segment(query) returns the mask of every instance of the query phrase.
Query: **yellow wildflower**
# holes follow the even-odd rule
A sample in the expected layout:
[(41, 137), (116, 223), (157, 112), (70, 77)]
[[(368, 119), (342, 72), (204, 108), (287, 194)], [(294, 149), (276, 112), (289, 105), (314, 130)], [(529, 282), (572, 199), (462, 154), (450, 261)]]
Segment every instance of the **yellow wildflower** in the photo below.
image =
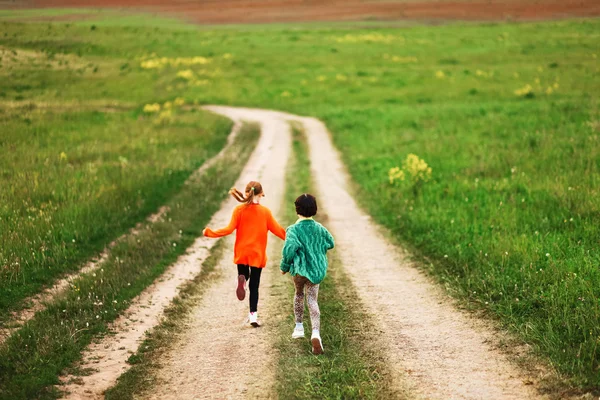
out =
[[(336, 37), (335, 40), (340, 43), (372, 43), (376, 42), (385, 43), (389, 43), (393, 41), (395, 37), (391, 35), (385, 35), (378, 33), (370, 33), (366, 34), (361, 34), (355, 35), (351, 34), (347, 34), (341, 37)], [(401, 41), (404, 38), (400, 38)]]
[(439, 79), (443, 79), (445, 77), (445, 73), (443, 71), (439, 70), (435, 73), (435, 76)]
[(159, 124), (170, 121), (172, 116), (172, 112), (169, 108), (169, 110), (165, 110), (160, 113), (154, 122), (154, 123), (158, 125)]
[(66, 161), (67, 159), (67, 155), (64, 151), (62, 152), (61, 152), (59, 156), (61, 161), (64, 160)]
[(321, 75), (322, 76), (318, 76), (317, 79), (317, 81), (322, 82), (326, 81), (327, 78), (326, 77)]
[(174, 104), (177, 106), (181, 106), (185, 104), (185, 100), (182, 98), (179, 97), (174, 100)]
[(404, 181), (408, 176), (414, 185), (431, 180), (432, 170), (425, 161), (414, 154), (409, 154), (402, 164), (402, 168), (398, 167), (393, 167), (388, 170), (388, 177), (390, 184), (394, 184), (397, 181)]
[(548, 87), (546, 90), (546, 94), (548, 94), (548, 95), (552, 93), (553, 92), (553, 88), (552, 87)]
[(392, 59), (392, 61), (402, 63), (414, 63), (418, 62), (418, 59), (416, 57), (410, 56), (405, 57), (393, 56)]
[(405, 173), (398, 167), (392, 167), (388, 172), (388, 176), (390, 184), (395, 184), (393, 183), (397, 180), (404, 181), (405, 177)]
[(149, 60), (141, 63), (141, 67), (145, 69), (153, 69), (160, 68), (160, 62), (159, 62), (156, 60)]
[(154, 113), (160, 111), (161, 107), (161, 105), (157, 103), (153, 103), (155, 104), (146, 104), (144, 107), (143, 111), (147, 113)]
[(187, 66), (196, 65), (203, 65), (209, 63), (211, 59), (199, 56), (194, 57), (185, 57), (171, 58), (163, 57), (155, 58), (141, 62), (141, 67), (145, 69), (159, 69), (163, 68), (167, 66), (175, 67), (183, 65)]
[(523, 87), (523, 88), (515, 90), (514, 94), (515, 93), (518, 96), (525, 96), (531, 93), (532, 93), (533, 88), (532, 87), (530, 84), (528, 84)]
[(193, 71), (189, 70), (182, 70), (177, 73), (177, 77), (180, 77), (189, 80), (193, 79), (194, 75)]
[(281, 97), (289, 97), (291, 96), (290, 92), (286, 91), (285, 91), (281, 93)]
[(166, 110), (168, 110), (172, 108), (172, 103), (168, 101), (164, 103), (163, 108)]
[(336, 77), (337, 80), (340, 81), (347, 81), (347, 77), (345, 75), (341, 74), (337, 74)]
[(431, 178), (432, 170), (425, 161), (414, 154), (409, 154), (406, 159), (403, 163), (403, 170), (407, 172), (411, 177), (411, 179), (415, 182), (423, 181), (424, 182), (428, 181)]
[(233, 56), (229, 53), (225, 53), (223, 56), (224, 59), (231, 59), (232, 57)]

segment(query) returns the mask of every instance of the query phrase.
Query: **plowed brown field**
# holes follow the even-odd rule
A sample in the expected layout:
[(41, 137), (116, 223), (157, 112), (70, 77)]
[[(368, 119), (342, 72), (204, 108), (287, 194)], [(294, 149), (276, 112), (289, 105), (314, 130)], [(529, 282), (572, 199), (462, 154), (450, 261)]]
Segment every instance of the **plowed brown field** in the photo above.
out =
[(446, 20), (488, 21), (501, 20), (530, 20), (553, 19), (569, 17), (600, 16), (600, 0), (464, 0), (460, 1), (432, 0), (413, 1), (317, 0), (265, 0), (259, 1), (237, 0), (84, 0), (28, 0), (0, 2), (0, 7), (58, 7), (123, 8), (138, 11), (147, 11), (183, 17), (193, 22), (205, 24), (328, 21), (391, 20), (441, 21)]

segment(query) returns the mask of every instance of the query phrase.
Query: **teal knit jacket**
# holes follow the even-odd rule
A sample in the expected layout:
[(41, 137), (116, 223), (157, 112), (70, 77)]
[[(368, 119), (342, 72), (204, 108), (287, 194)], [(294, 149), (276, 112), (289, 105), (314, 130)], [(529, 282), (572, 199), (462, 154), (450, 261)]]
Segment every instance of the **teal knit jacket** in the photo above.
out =
[(324, 279), (328, 266), (327, 251), (334, 247), (334, 239), (327, 229), (317, 222), (311, 219), (306, 219), (299, 221), (287, 228), (285, 242), (282, 254), (282, 258), (280, 266), (281, 271), (288, 272), (293, 276), (298, 275), (305, 277), (315, 284), (319, 284)]

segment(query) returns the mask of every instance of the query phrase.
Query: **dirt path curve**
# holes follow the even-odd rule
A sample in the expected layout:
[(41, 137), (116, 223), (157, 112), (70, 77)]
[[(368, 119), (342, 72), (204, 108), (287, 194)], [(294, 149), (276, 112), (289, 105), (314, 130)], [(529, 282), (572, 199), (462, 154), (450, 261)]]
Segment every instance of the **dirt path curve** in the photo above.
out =
[[(113, 386), (118, 378), (128, 367), (126, 360), (136, 351), (146, 332), (159, 323), (164, 309), (178, 293), (180, 285), (194, 278), (200, 271), (202, 263), (208, 256), (216, 240), (199, 237), (187, 251), (165, 273), (162, 277), (144, 291), (132, 304), (125, 314), (114, 323), (111, 330), (117, 333), (113, 336), (107, 336), (98, 342), (91, 345), (84, 353), (81, 368), (92, 368), (95, 372), (88, 376), (80, 377), (67, 376), (62, 378), (63, 382), (71, 382), (60, 388), (68, 392), (65, 398), (72, 399), (102, 399), (104, 391)], [(289, 136), (276, 134), (281, 127), (277, 124), (270, 129), (264, 129), (255, 149), (236, 184), (237, 187), (244, 187), (248, 180), (260, 175), (268, 163), (281, 177), (276, 183), (274, 178), (265, 175), (266, 193), (272, 200), (267, 204), (276, 210), (280, 202), (277, 197), (281, 195), (285, 165), (290, 145), (286, 139)], [(229, 199), (212, 218), (209, 224), (213, 226), (225, 226), (229, 221), (232, 208), (236, 205)], [(234, 134), (239, 128), (241, 123), (235, 123)], [(232, 297), (233, 289), (229, 288), (228, 299)], [(233, 133), (229, 140), (230, 144), (233, 139)], [(189, 371), (194, 371), (197, 367), (192, 367)], [(228, 264), (231, 268), (231, 257)]]
[[(260, 297), (258, 312), (262, 327), (257, 329), (244, 322), (248, 313), (248, 301), (239, 302), (235, 296), (236, 267), (232, 263), (232, 238), (228, 237), (228, 250), (216, 267), (219, 279), (204, 294), (200, 303), (192, 313), (188, 326), (164, 360), (160, 360), (161, 370), (149, 399), (191, 399), (204, 398), (225, 399), (272, 398), (276, 396), (271, 392), (274, 385), (276, 363), (276, 355), (272, 345), (275, 333), (276, 320), (283, 317), (272, 312), (276, 299), (271, 297), (270, 289), (273, 283), (273, 275), (279, 275), (276, 264), (279, 260), (280, 242), (271, 234), (268, 249), (270, 261), (261, 276)], [(267, 118), (257, 119), (252, 111), (211, 106), (209, 110), (222, 114), (234, 120), (254, 120), (261, 123), (262, 135), (272, 141), (272, 146), (255, 154), (262, 162), (249, 162), (257, 167), (246, 169), (237, 185), (239, 189), (252, 179), (260, 180), (266, 193), (263, 203), (277, 216), (282, 202), (285, 188), (285, 170), (291, 147), (290, 126), (273, 113)], [(224, 206), (230, 212), (236, 204), (233, 200)]]
[(510, 399), (520, 400), (540, 398), (534, 388), (524, 383), (524, 378), (502, 353), (492, 347), (494, 332), (486, 328), (483, 323), (455, 309), (446, 295), (402, 256), (402, 252), (390, 244), (380, 230), (358, 206), (349, 193), (347, 173), (323, 123), (313, 118), (304, 118), (282, 113), (258, 110), (219, 108), (229, 114), (242, 113), (246, 119), (258, 121), (265, 125), (284, 120), (296, 120), (303, 124), (308, 137), (312, 174), (316, 181), (321, 206), (329, 216), (328, 225), (335, 237), (342, 264), (354, 283), (363, 302), (378, 325), (382, 342), (398, 387), (409, 386), (415, 397), (430, 399)]

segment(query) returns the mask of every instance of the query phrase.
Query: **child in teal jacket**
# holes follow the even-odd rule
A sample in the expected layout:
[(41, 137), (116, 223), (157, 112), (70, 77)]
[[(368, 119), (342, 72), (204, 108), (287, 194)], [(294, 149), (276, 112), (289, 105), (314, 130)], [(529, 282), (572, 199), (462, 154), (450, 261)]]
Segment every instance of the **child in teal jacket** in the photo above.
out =
[(309, 194), (304, 194), (295, 199), (295, 206), (299, 219), (295, 224), (287, 228), (285, 241), (280, 268), (283, 274), (288, 272), (292, 275), (295, 287), (294, 310), (296, 325), (291, 338), (304, 338), (303, 320), (305, 289), (312, 328), (311, 342), (314, 354), (322, 354), (324, 350), (320, 333), (320, 312), (317, 300), (320, 281), (324, 279), (328, 266), (327, 251), (334, 247), (334, 239), (327, 229), (311, 218), (317, 213), (317, 203), (315, 197)]

